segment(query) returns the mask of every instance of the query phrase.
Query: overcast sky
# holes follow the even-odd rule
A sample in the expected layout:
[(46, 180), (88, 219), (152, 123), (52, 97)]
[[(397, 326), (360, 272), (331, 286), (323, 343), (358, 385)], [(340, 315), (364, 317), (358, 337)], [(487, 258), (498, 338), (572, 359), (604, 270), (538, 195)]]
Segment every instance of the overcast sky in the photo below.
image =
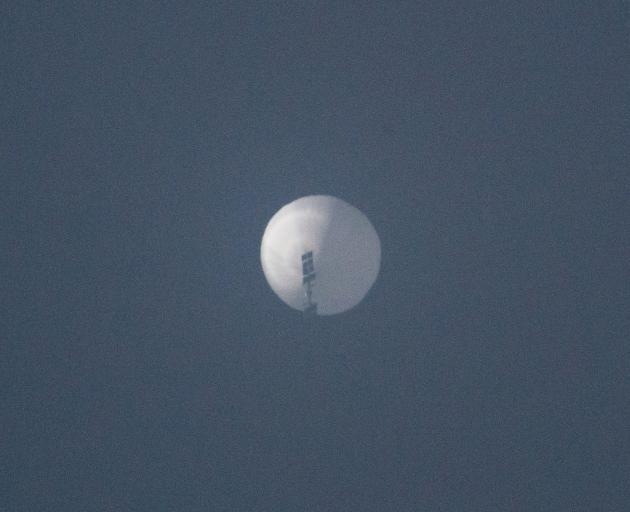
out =
[[(0, 15), (0, 138), (2, 275), (0, 289), (0, 510), (11, 512), (62, 511), (577, 511), (622, 511), (630, 501), (630, 242), (629, 19), (626, 1), (455, 2), (433, 2), (147, 2), (8, 2)], [(383, 251), (380, 277), (364, 301), (350, 312), (309, 323), (275, 296), (264, 279), (259, 260), (260, 241), (267, 221), (284, 204), (308, 194), (334, 194), (365, 212), (379, 234)]]

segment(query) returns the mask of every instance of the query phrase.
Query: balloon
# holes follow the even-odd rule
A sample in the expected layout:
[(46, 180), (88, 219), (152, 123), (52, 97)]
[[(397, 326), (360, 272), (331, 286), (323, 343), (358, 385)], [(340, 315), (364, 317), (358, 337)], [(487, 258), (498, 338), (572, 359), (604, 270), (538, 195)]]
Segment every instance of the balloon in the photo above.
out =
[(292, 308), (321, 315), (337, 314), (356, 306), (365, 296), (375, 281), (380, 268), (381, 252), (380, 240), (373, 226), (364, 214), (354, 207), (335, 197), (323, 195), (301, 197), (281, 208), (270, 220), (263, 235), (261, 246), (261, 263), (267, 281), (279, 298)]

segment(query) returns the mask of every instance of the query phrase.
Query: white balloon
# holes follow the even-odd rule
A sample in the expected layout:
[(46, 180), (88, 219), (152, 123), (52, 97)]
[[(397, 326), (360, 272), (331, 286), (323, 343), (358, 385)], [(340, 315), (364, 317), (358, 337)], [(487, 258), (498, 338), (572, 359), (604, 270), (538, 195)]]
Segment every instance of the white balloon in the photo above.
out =
[(336, 197), (321, 195), (301, 197), (281, 208), (268, 223), (263, 236), (261, 246), (261, 262), (265, 276), (271, 288), (288, 306), (303, 311), (309, 303), (303, 278), (302, 255), (312, 250), (315, 276), (312, 286), (312, 300), (317, 306), (317, 314), (328, 315), (340, 313), (357, 305), (365, 296), (375, 281), (380, 268), (381, 252), (380, 240), (373, 226), (364, 214), (354, 207)]

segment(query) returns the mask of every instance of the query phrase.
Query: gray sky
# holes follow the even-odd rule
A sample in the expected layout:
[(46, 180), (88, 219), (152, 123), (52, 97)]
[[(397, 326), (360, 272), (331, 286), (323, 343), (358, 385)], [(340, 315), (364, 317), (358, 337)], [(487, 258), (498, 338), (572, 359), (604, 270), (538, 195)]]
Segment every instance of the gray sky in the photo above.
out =
[[(0, 509), (9, 511), (215, 511), (622, 510), (629, 501), (630, 308), (629, 37), (626, 2), (348, 2), (229, 2), (189, 2), (186, 7), (157, 3), (69, 2), (4, 6), (0, 17), (2, 222)], [(309, 324), (278, 300), (266, 284), (259, 263), (259, 245), (266, 222), (283, 205), (305, 194), (335, 194), (365, 212), (380, 235), (383, 251), (381, 275), (363, 304), (348, 313)]]

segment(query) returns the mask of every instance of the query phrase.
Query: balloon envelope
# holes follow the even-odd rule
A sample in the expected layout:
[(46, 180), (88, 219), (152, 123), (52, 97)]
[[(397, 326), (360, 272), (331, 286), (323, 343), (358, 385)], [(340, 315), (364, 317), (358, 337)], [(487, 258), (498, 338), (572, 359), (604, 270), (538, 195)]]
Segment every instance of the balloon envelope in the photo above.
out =
[(375, 281), (380, 268), (381, 252), (380, 241), (374, 228), (366, 216), (354, 207), (336, 197), (321, 195), (301, 197), (281, 208), (270, 220), (263, 235), (261, 246), (261, 262), (266, 279), (273, 290), (288, 306), (303, 311), (308, 304), (303, 274), (302, 256), (312, 250), (315, 278), (312, 282), (312, 301), (317, 304), (317, 314), (330, 315), (345, 311), (357, 305), (365, 296)]

